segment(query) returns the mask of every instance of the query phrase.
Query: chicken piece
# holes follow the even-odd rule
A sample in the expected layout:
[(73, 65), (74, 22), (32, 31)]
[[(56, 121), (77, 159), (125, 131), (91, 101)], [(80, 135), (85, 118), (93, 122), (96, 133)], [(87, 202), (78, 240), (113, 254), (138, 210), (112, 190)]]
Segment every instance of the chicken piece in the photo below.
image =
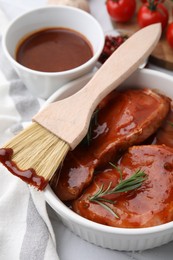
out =
[(118, 165), (122, 172), (123, 179), (127, 179), (129, 177), (135, 172), (140, 169), (147, 175), (147, 179), (143, 182), (141, 187), (132, 191), (124, 192), (117, 194), (104, 196), (104, 198), (115, 201), (115, 204), (105, 203), (118, 215), (118, 219), (108, 210), (96, 203), (89, 201), (89, 198), (98, 191), (102, 184), (104, 184), (104, 188), (108, 187), (109, 183), (112, 182), (112, 187), (116, 186), (120, 180), (120, 175), (116, 169), (108, 169), (99, 174), (96, 175), (93, 181), (81, 197), (73, 202), (73, 208), (75, 212), (86, 218), (99, 223), (111, 226), (125, 228), (136, 228), (149, 227), (158, 225), (169, 222), (173, 220), (173, 149), (164, 145), (144, 145), (142, 146), (135, 146), (129, 149), (129, 151), (123, 156)]
[(168, 114), (168, 116), (166, 118), (164, 122), (157, 133), (155, 139), (155, 143), (158, 144), (164, 144), (173, 148), (173, 106), (172, 104), (172, 108)]
[(121, 92), (115, 91), (102, 101), (99, 107), (99, 111), (97, 112), (95, 117), (92, 121), (91, 125), (92, 130), (88, 133), (89, 139), (89, 145), (84, 145), (84, 141), (73, 151), (69, 153), (60, 171), (52, 181), (51, 185), (54, 191), (60, 199), (64, 201), (76, 199), (81, 193), (83, 189), (87, 187), (92, 180), (94, 170), (105, 166), (108, 162), (113, 160), (123, 151), (132, 145), (141, 143), (158, 129), (169, 110), (170, 106), (170, 100), (167, 98), (157, 94), (149, 89), (143, 89), (134, 90), (130, 89)]

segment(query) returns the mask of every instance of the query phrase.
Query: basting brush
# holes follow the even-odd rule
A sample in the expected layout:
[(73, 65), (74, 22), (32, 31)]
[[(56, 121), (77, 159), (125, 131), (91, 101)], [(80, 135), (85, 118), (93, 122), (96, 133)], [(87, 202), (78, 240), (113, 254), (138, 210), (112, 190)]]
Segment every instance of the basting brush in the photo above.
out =
[(80, 91), (65, 99), (50, 104), (33, 118), (33, 123), (17, 135), (0, 149), (0, 162), (11, 172), (29, 184), (36, 186), (40, 191), (44, 189), (49, 181), (53, 176), (56, 170), (63, 161), (69, 150), (75, 148), (87, 133), (92, 114), (96, 107), (102, 99), (126, 79), (144, 62), (154, 49), (159, 40), (161, 33), (161, 29), (160, 24), (153, 24), (138, 31), (121, 45), (102, 66), (88, 83)]

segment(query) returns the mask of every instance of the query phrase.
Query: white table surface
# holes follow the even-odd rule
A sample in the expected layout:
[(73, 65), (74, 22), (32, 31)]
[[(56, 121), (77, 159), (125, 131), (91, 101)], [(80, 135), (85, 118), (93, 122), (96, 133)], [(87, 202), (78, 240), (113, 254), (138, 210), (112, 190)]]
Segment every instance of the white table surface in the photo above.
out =
[[(75, 235), (70, 231), (61, 223), (52, 209), (48, 205), (48, 212), (55, 234), (57, 242), (57, 250), (60, 260), (117, 260), (169, 260), (173, 260), (173, 242), (157, 248), (140, 252), (121, 252), (113, 250), (106, 249), (96, 246), (85, 241)], [(0, 0), (0, 8), (5, 12), (9, 19), (15, 18), (19, 14), (27, 10), (37, 7), (42, 6), (46, 4), (46, 0)], [(99, 21), (103, 28), (104, 32), (110, 31), (113, 29), (111, 21), (107, 13), (105, 6), (105, 0), (89, 0), (90, 7), (92, 15)], [(172, 71), (162, 70), (163, 72), (173, 75)], [(150, 67), (153, 69), (161, 69), (151, 65)]]

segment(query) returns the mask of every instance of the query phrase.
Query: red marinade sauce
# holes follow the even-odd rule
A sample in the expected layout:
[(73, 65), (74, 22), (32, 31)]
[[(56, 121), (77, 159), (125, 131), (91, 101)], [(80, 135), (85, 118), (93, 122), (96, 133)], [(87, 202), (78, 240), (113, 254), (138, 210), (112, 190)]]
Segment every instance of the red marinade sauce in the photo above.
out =
[(23, 170), (19, 169), (15, 162), (13, 160), (12, 162), (13, 149), (9, 148), (0, 148), (0, 162), (14, 175), (20, 178), (27, 183), (32, 185), (36, 187), (40, 190), (43, 190), (46, 186), (48, 182), (41, 176), (37, 175), (34, 169), (30, 168), (31, 169)]
[(92, 47), (89, 41), (82, 35), (77, 32), (67, 28), (46, 28), (30, 34), (30, 35), (20, 41), (16, 51), (16, 60), (24, 66), (33, 70), (45, 72), (58, 72), (70, 70), (82, 65), (93, 57), (93, 52)]

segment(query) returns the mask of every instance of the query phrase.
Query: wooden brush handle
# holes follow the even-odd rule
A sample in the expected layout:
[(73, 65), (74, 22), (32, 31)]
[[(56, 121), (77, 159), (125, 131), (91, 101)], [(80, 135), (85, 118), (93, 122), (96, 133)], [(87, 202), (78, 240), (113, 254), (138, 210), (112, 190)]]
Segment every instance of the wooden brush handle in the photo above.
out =
[(88, 128), (91, 116), (96, 107), (103, 98), (120, 84), (132, 74), (145, 60), (151, 53), (158, 42), (161, 34), (161, 29), (160, 24), (155, 24), (140, 30), (123, 43), (110, 57), (95, 74), (91, 80), (87, 83), (85, 87), (75, 94), (63, 100), (51, 104), (32, 119), (52, 132), (70, 145), (73, 150), (87, 133)]

